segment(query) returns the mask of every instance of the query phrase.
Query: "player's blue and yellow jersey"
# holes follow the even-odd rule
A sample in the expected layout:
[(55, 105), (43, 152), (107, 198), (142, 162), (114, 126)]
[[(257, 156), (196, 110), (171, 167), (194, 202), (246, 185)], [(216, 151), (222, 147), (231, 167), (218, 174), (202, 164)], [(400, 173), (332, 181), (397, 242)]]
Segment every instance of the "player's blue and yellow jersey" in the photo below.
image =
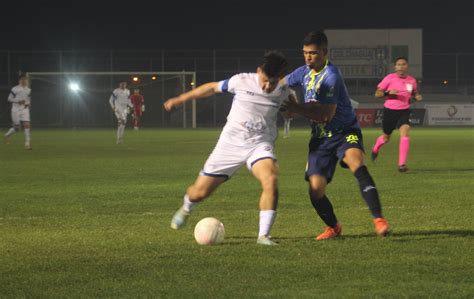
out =
[(359, 128), (356, 116), (351, 104), (348, 92), (339, 69), (330, 62), (326, 62), (325, 67), (317, 73), (308, 66), (303, 66), (297, 69), (285, 77), (289, 87), (302, 86), (304, 90), (304, 96), (305, 102), (319, 102), (323, 104), (336, 104), (337, 106), (335, 115), (329, 123), (323, 124), (312, 123), (313, 133), (313, 137), (321, 138), (326, 137), (331, 137), (333, 134), (342, 132), (350, 129)]

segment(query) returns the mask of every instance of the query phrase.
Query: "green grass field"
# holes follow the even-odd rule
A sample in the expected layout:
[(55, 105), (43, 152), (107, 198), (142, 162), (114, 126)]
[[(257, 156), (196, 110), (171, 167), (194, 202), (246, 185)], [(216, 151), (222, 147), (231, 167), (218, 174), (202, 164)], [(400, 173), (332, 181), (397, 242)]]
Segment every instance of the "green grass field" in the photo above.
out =
[[(124, 146), (114, 145), (115, 131), (109, 130), (32, 130), (34, 151), (23, 151), (23, 134), (16, 134), (11, 145), (0, 145), (0, 297), (191, 297), (195, 298), (250, 297), (403, 297), (474, 298), (474, 129), (415, 129), (412, 133), (412, 151), (409, 158), (410, 171), (404, 175), (397, 172), (398, 135), (394, 134), (393, 142), (383, 148), (377, 164), (367, 163), (380, 192), (386, 215), (395, 234), (383, 239), (375, 237), (370, 217), (352, 174), (339, 167), (328, 191), (344, 229), (344, 237), (337, 240), (318, 242), (312, 238), (324, 228), (308, 200), (303, 173), (306, 161), (308, 130), (293, 130), (291, 139), (278, 139), (276, 151), (280, 166), (280, 207), (272, 234), (281, 246), (269, 248), (257, 245), (259, 185), (244, 167), (199, 207), (184, 230), (174, 231), (169, 228), (171, 216), (180, 205), (185, 189), (195, 178), (217, 140), (219, 129), (126, 131)], [(200, 246), (193, 239), (193, 227), (196, 222), (206, 216), (217, 217), (225, 224), (227, 240), (220, 246)], [(369, 149), (379, 130), (364, 130), (365, 142)]]

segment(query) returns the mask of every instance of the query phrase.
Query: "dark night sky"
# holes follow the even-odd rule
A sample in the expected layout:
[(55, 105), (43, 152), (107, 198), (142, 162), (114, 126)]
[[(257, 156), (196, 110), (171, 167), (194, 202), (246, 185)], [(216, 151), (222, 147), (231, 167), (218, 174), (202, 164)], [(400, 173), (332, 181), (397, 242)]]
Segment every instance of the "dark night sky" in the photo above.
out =
[(251, 1), (180, 1), (174, 0), (141, 2), (137, 1), (120, 2), (116, 1), (39, 1), (30, 2), (26, 1), (11, 1), (0, 8), (1, 49), (21, 50), (80, 49), (203, 49), (213, 48), (224, 49), (237, 48), (241, 49), (264, 48), (297, 48), (306, 32), (321, 28), (424, 28), (424, 52), (474, 52), (474, 1), (366, 1), (301, 1), (297, 0)]

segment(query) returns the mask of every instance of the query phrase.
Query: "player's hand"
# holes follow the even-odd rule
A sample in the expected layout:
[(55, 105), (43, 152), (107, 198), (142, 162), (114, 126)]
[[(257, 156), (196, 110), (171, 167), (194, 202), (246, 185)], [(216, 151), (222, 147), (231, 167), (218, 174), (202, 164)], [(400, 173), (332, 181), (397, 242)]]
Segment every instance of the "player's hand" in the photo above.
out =
[(418, 102), (423, 100), (423, 98), (421, 94), (416, 94), (414, 98), (415, 98), (416, 102), (417, 100)]
[(169, 112), (178, 107), (182, 104), (182, 103), (179, 97), (175, 97), (167, 100), (163, 105), (164, 109)]
[(280, 111), (283, 112), (290, 114), (296, 112), (297, 109), (299, 105), (298, 104), (295, 97), (290, 97), (285, 101), (283, 102), (281, 106)]
[(23, 105), (25, 105), (26, 101), (24, 100), (22, 100), (18, 102), (18, 104)]
[(388, 94), (390, 95), (388, 96), (393, 95), (397, 95), (398, 91), (396, 90), (389, 90)]

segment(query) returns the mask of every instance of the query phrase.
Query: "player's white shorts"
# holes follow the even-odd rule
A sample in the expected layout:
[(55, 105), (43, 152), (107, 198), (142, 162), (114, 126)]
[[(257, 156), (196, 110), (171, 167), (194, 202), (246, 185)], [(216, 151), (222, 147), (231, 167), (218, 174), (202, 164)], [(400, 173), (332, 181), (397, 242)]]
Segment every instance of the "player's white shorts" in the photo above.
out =
[(243, 146), (237, 146), (229, 144), (219, 140), (216, 146), (206, 162), (199, 175), (230, 178), (241, 166), (246, 164), (248, 169), (251, 170), (252, 166), (257, 162), (264, 159), (270, 159), (277, 160), (273, 152), (273, 143), (267, 142), (261, 142), (253, 145)]
[(21, 108), (12, 108), (11, 113), (11, 117), (13, 125), (17, 126), (20, 125), (21, 122), (30, 122), (30, 112), (29, 108), (19, 107)]
[(118, 121), (122, 121), (125, 124), (127, 120), (128, 110), (128, 108), (126, 107), (115, 107), (114, 111), (115, 113), (115, 115)]

